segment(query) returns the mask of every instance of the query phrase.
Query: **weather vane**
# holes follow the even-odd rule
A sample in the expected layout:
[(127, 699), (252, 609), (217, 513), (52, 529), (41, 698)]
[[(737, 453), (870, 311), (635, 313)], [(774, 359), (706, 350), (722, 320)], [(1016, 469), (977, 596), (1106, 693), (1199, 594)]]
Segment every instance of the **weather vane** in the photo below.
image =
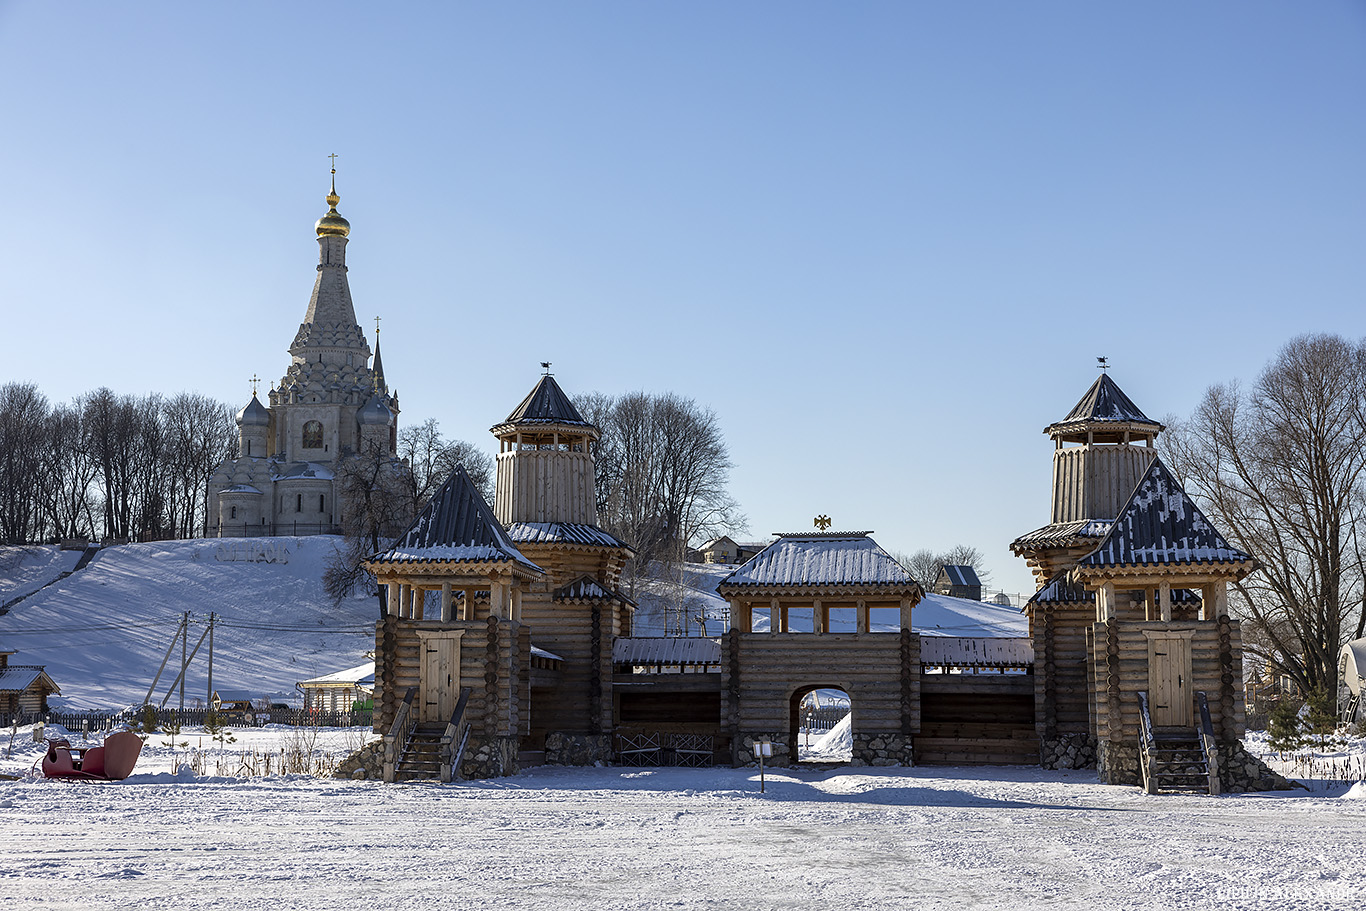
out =
[(257, 394), (257, 384), (259, 383), (259, 379), (255, 373), (254, 373), (250, 381), (252, 385), (252, 393), (254, 398)]
[(823, 531), (829, 528), (831, 524), (831, 520), (828, 515), (823, 514), (816, 517), (813, 525)]
[(551, 362), (541, 362), (541, 366), (545, 369), (545, 375), (550, 375)]
[(1103, 372), (1108, 370), (1109, 366), (1107, 357), (1101, 356), (1097, 357), (1098, 367)]

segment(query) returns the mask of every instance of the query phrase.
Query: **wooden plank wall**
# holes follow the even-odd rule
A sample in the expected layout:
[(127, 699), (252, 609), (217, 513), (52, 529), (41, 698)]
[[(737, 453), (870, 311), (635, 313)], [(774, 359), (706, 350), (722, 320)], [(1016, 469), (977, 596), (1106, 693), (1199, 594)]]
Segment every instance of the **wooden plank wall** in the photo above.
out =
[(495, 503), (499, 507), (497, 518), (503, 522), (557, 522), (592, 524), (596, 522), (596, 507), (593, 460), (588, 453), (525, 450), (498, 453)]
[(1030, 632), (1035, 652), (1035, 721), (1039, 736), (1047, 738), (1063, 734), (1086, 734), (1090, 727), (1087, 630), (1095, 623), (1094, 603), (1061, 603), (1045, 607), (1036, 605), (1031, 616)]
[(1055, 450), (1053, 469), (1053, 523), (1063, 523), (1101, 516), (1115, 516), (1126, 502), (1156, 454), (1156, 449), (1144, 446), (1122, 445), (1073, 446)]
[(925, 674), (921, 682), (921, 731), (912, 743), (917, 764), (1014, 764), (1037, 765), (1039, 761), (1039, 740), (1035, 730), (1034, 680), (1027, 674)]
[[(816, 686), (842, 689), (851, 696), (855, 733), (870, 734), (877, 732), (914, 733), (920, 726), (920, 683), (919, 636), (908, 634), (905, 650), (901, 633), (852, 634), (768, 633), (731, 634), (722, 639), (722, 717), (730, 721), (731, 733), (788, 731), (790, 720), (790, 702), (794, 692)], [(910, 662), (910, 680), (903, 679), (903, 656)], [(738, 687), (733, 683), (738, 667)]]
[[(1137, 693), (1149, 690), (1148, 640), (1143, 631), (1175, 631), (1192, 630), (1191, 649), (1192, 694), (1203, 691), (1207, 695), (1215, 733), (1227, 738), (1230, 731), (1241, 732), (1246, 727), (1241, 681), (1241, 634), (1236, 622), (1227, 623), (1228, 638), (1221, 657), (1221, 624), (1214, 622), (1114, 622), (1094, 623), (1092, 628), (1096, 723), (1097, 737), (1113, 741), (1137, 743), (1140, 730)], [(1234, 683), (1224, 684), (1227, 677), (1232, 677)]]

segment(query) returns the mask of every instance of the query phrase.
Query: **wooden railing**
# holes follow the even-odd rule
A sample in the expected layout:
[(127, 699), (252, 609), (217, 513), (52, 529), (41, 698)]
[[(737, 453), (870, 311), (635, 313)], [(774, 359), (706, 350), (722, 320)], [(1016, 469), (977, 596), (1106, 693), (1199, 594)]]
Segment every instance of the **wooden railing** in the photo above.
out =
[(464, 724), (461, 730), (464, 715), (472, 690), (466, 686), (462, 691), (456, 706), (447, 724), (440, 741), (441, 773), (441, 781), (446, 784), (454, 780), (459, 771), (459, 766), (470, 735), (470, 724)]
[(1205, 692), (1196, 692), (1196, 698), (1200, 718), (1199, 737), (1207, 761), (1209, 781), (1209, 794), (1218, 796), (1221, 792), (1219, 761), (1218, 753), (1207, 698)]
[(394, 721), (384, 738), (385, 746), (383, 765), (383, 781), (390, 783), (395, 782), (398, 766), (419, 718), (411, 709), (418, 691), (417, 687), (409, 687), (396, 713)]
[(1139, 706), (1140, 732), (1140, 765), (1144, 789), (1149, 795), (1157, 792), (1156, 783), (1152, 768), (1156, 746), (1148, 704), (1148, 694), (1140, 691), (1137, 695)]

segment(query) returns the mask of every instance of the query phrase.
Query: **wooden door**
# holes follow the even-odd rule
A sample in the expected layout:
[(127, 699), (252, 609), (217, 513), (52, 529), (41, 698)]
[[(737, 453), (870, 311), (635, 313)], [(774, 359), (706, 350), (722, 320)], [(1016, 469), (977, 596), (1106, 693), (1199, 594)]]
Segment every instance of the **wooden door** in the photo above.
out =
[(460, 667), (459, 636), (421, 636), (421, 688), (420, 692), (421, 706), (420, 720), (424, 722), (439, 722), (448, 721), (456, 705), (459, 689)]
[(1193, 727), (1193, 692), (1191, 684), (1191, 640), (1189, 635), (1164, 635), (1149, 633), (1149, 697), (1153, 724), (1158, 727)]

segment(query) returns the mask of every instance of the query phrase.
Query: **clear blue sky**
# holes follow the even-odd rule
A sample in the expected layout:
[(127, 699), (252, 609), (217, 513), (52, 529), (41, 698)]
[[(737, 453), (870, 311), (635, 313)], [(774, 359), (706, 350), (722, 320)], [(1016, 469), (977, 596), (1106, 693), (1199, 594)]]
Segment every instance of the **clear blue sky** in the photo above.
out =
[(252, 373), (277, 380), (308, 300), (317, 253), (311, 224), (325, 211), (328, 153), (337, 152), (340, 210), (351, 222), (350, 279), (360, 323), (382, 314), (386, 373), (401, 395), (404, 424), (435, 417), (448, 435), (480, 442), (533, 385), (546, 359), (567, 391), (675, 390), (717, 409), (735, 460), (733, 487), (755, 536), (808, 527), (819, 512), (898, 551), (969, 543), (985, 550), (996, 583), (1015, 591), (1030, 584), (1008, 541), (1046, 522), (1052, 448), (1040, 429), (1066, 412), (1094, 379), (1096, 355), (1109, 356), (1115, 379), (1151, 417), (1188, 413), (1208, 384), (1253, 376), (1288, 337), (1313, 330), (1360, 336), (1366, 254), (1366, 3), (1207, 2), (1203, 3), (746, 3), (220, 4), (0, 3), (0, 308), (8, 344), (0, 380), (34, 381), (55, 401), (104, 385), (125, 393), (195, 391), (241, 404)]

